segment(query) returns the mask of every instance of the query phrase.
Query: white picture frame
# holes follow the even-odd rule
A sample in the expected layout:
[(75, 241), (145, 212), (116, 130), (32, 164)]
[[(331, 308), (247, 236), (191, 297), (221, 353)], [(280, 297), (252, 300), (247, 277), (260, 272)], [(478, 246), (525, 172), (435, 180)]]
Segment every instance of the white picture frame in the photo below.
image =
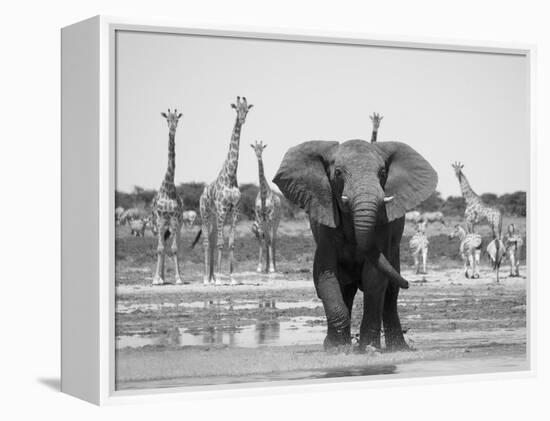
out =
[[(330, 390), (334, 388), (359, 388), (437, 382), (442, 378), (416, 378), (392, 377), (367, 381), (363, 378), (348, 378), (335, 381), (315, 380), (216, 386), (184, 387), (122, 391), (115, 391), (114, 292), (114, 245), (115, 97), (114, 92), (115, 34), (118, 30), (163, 33), (295, 41), (351, 45), (365, 45), (427, 50), (463, 51), (499, 54), (513, 54), (525, 56), (529, 63), (528, 77), (531, 161), (532, 165), (528, 198), (528, 271), (533, 274), (533, 248), (536, 242), (536, 232), (533, 228), (536, 216), (536, 199), (533, 179), (535, 146), (534, 141), (534, 62), (536, 53), (534, 45), (514, 45), (498, 43), (463, 43), (451, 40), (410, 39), (341, 33), (327, 33), (297, 30), (290, 33), (269, 29), (261, 30), (229, 26), (195, 26), (163, 21), (98, 16), (61, 29), (62, 61), (62, 322), (62, 365), (61, 388), (63, 392), (99, 405), (146, 401), (158, 401), (265, 394), (277, 387), (277, 393), (293, 393), (297, 390), (304, 391)], [(529, 369), (521, 372), (466, 375), (444, 381), (459, 381), (483, 378), (505, 378), (531, 376), (537, 371), (533, 350), (533, 320), (536, 279), (530, 278), (527, 288), (527, 329)]]

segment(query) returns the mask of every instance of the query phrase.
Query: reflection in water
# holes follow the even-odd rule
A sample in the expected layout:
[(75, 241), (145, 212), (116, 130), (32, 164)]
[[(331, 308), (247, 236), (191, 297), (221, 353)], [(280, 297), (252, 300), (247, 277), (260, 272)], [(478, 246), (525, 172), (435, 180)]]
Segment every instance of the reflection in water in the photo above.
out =
[(326, 332), (325, 324), (318, 324), (312, 325), (313, 320), (318, 322), (319, 318), (309, 317), (299, 317), (287, 321), (271, 320), (258, 320), (256, 324), (241, 327), (229, 326), (210, 326), (198, 329), (183, 329), (177, 328), (164, 335), (151, 335), (147, 336), (137, 335), (125, 335), (117, 337), (117, 348), (131, 347), (136, 348), (146, 346), (174, 346), (178, 347), (187, 346), (222, 345), (250, 348), (262, 346), (282, 346), (319, 344), (323, 342)]
[(154, 312), (166, 309), (187, 310), (185, 309), (204, 310), (228, 311), (243, 310), (270, 309), (279, 310), (302, 308), (313, 309), (322, 307), (321, 301), (316, 299), (312, 300), (298, 301), (282, 301), (278, 302), (274, 299), (268, 299), (262, 298), (257, 300), (225, 299), (218, 299), (209, 299), (202, 301), (175, 303), (165, 302), (167, 303), (135, 303), (129, 304), (123, 301), (117, 302), (116, 307), (116, 312), (127, 314), (137, 311), (144, 312)]
[[(282, 314), (276, 311), (297, 308), (306, 308), (311, 309), (323, 306), (319, 300), (293, 301), (284, 301), (278, 302), (272, 298), (263, 298), (252, 300), (237, 300), (229, 298), (210, 298), (202, 301), (171, 304), (178, 312), (192, 309), (191, 314), (202, 311), (206, 311), (216, 320), (216, 324), (203, 327), (183, 328), (176, 326), (165, 334), (143, 336), (137, 335), (129, 335), (117, 337), (117, 348), (152, 346), (173, 347), (215, 345), (223, 345), (235, 347), (280, 346), (319, 344), (323, 342), (326, 331), (324, 320), (318, 317), (297, 317), (289, 320), (281, 321), (276, 318)], [(226, 319), (227, 312), (239, 311), (248, 310), (259, 312), (259, 314), (251, 313), (247, 318), (245, 313), (244, 320), (250, 320), (251, 325), (241, 326), (236, 326), (232, 317)], [(128, 313), (135, 311), (143, 311), (143, 304), (129, 306), (117, 305), (117, 312)], [(158, 308), (149, 305), (146, 311), (162, 311), (167, 303), (157, 304)]]
[(270, 342), (274, 342), (279, 339), (280, 325), (279, 321), (275, 320), (264, 322), (266, 321), (258, 321), (255, 326), (256, 335), (256, 343), (259, 345), (263, 345)]

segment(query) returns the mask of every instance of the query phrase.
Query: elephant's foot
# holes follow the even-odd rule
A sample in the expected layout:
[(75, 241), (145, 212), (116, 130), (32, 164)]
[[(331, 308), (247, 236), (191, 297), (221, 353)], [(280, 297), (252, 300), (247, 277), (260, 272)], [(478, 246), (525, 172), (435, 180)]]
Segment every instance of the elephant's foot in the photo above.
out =
[(369, 343), (367, 344), (359, 342), (358, 349), (357, 347), (357, 352), (361, 354), (372, 354), (379, 353), (382, 351), (379, 343), (378, 346), (374, 343)]
[(405, 342), (405, 340), (394, 341), (388, 342), (386, 339), (386, 346), (385, 350), (386, 352), (411, 351), (416, 351), (416, 349)]
[(350, 353), (352, 350), (351, 337), (348, 343), (344, 340), (336, 341), (328, 335), (327, 335), (324, 341), (323, 345), (326, 352), (335, 354), (342, 353)]
[(340, 330), (333, 327), (329, 327), (323, 344), (326, 351), (330, 351), (335, 350), (335, 352), (343, 352), (348, 346), (351, 350), (351, 335), (349, 323), (343, 326)]

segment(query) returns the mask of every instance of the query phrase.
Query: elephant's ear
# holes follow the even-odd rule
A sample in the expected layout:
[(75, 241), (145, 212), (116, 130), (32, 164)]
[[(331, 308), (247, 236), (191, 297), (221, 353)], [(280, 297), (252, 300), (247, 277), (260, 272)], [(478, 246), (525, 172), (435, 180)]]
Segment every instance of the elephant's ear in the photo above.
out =
[(400, 142), (377, 142), (374, 146), (378, 148), (385, 160), (387, 169), (387, 178), (385, 186), (385, 193), (387, 197), (393, 196), (393, 200), (386, 203), (386, 211), (389, 222), (405, 215), (406, 212), (413, 209), (425, 200), (434, 192), (437, 185), (438, 179), (437, 173), (433, 168), (421, 155), (408, 145)]
[(336, 203), (332, 196), (332, 188), (327, 173), (333, 152), (339, 143), (334, 141), (309, 141), (290, 148), (285, 155), (273, 181), (289, 201), (303, 209), (314, 219), (320, 223), (335, 228), (339, 223)]

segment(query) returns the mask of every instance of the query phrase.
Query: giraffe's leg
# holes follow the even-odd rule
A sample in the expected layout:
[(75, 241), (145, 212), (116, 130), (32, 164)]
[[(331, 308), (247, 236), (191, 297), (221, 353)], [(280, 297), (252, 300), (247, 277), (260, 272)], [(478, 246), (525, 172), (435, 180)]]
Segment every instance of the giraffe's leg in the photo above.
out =
[(202, 233), (203, 253), (204, 253), (203, 260), (204, 265), (203, 280), (203, 285), (208, 285), (210, 278), (209, 264), (210, 238), (210, 225), (209, 216), (204, 210), (201, 214), (201, 221), (202, 219), (201, 228)]
[(176, 217), (172, 217), (170, 229), (172, 234), (173, 240), (171, 248), (172, 256), (173, 254), (175, 273), (175, 283), (179, 285), (183, 283), (180, 275), (180, 271), (178, 253), (179, 246), (180, 240), (180, 234), (181, 226), (179, 221)]
[(229, 245), (228, 243), (229, 251), (229, 259), (230, 267), (229, 271), (230, 281), (231, 285), (236, 285), (236, 282), (233, 277), (234, 265), (234, 243), (235, 231), (239, 216), (239, 212), (240, 210), (238, 205), (233, 208), (231, 219), (231, 223), (229, 235)]
[(158, 240), (157, 251), (157, 262), (156, 271), (153, 280), (153, 285), (162, 285), (164, 282), (164, 271), (165, 249), (165, 242), (164, 238), (166, 227), (164, 218), (158, 218), (158, 227), (157, 236)]
[(266, 221), (266, 239), (265, 237), (267, 252), (267, 268), (268, 273), (274, 273), (275, 271), (273, 263), (273, 256), (272, 239), (271, 235), (272, 231), (272, 226), (270, 222), (271, 221)]
[(216, 219), (217, 241), (216, 246), (218, 251), (217, 258), (217, 263), (215, 279), (215, 285), (221, 285), (221, 278), (222, 258), (224, 242), (224, 226), (226, 215), (225, 210), (218, 210)]
[(261, 238), (259, 240), (259, 254), (258, 261), (257, 272), (260, 273), (263, 271), (262, 259), (263, 247), (263, 242)]
[(277, 271), (276, 256), (276, 238), (278, 227), (280, 220), (281, 219), (277, 217), (274, 222), (272, 229), (272, 234), (271, 238), (272, 244), (272, 251), (273, 257), (272, 261), (273, 263), (274, 272)]

